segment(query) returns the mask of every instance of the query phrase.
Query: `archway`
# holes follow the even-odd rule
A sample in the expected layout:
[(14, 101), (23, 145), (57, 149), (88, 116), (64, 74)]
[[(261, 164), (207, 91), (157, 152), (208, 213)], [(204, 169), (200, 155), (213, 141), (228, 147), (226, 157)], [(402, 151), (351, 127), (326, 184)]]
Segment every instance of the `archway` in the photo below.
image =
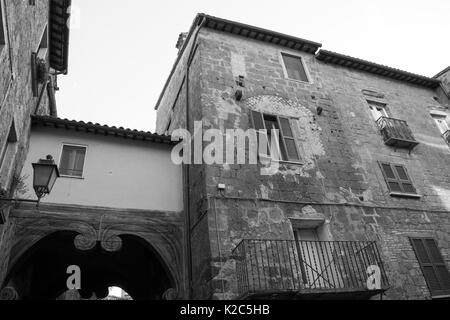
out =
[(165, 293), (170, 289), (176, 287), (174, 280), (166, 265), (159, 255), (148, 242), (136, 236), (128, 235), (120, 235), (120, 248), (116, 250), (106, 250), (99, 241), (89, 250), (85, 251), (79, 250), (75, 244), (79, 234), (72, 231), (59, 231), (44, 237), (24, 253), (10, 271), (6, 283), (17, 292), (18, 298), (24, 300), (54, 300), (59, 298), (68, 290), (67, 279), (72, 275), (67, 273), (68, 266), (78, 266), (80, 270), (81, 289), (78, 291), (82, 299), (89, 299), (94, 296), (98, 299), (105, 299), (109, 293), (109, 287), (120, 287), (128, 293), (133, 300), (158, 300), (163, 298)]

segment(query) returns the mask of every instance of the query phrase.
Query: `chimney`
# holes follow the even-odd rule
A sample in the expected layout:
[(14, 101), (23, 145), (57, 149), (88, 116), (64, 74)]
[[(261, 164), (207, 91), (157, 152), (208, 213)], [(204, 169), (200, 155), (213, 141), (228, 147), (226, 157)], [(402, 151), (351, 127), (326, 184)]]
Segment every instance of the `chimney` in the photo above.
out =
[(182, 48), (187, 37), (188, 33), (186, 32), (182, 33), (180, 33), (176, 44), (176, 47), (179, 51)]

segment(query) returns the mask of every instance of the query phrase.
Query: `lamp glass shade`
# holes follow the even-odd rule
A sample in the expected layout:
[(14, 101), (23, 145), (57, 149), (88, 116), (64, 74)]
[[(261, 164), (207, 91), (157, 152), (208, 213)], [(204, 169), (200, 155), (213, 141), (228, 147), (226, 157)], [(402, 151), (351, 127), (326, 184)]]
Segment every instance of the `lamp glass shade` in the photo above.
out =
[(33, 187), (39, 197), (46, 194), (50, 193), (59, 175), (58, 169), (56, 165), (53, 161), (41, 160), (37, 163), (33, 164), (34, 173), (33, 178)]

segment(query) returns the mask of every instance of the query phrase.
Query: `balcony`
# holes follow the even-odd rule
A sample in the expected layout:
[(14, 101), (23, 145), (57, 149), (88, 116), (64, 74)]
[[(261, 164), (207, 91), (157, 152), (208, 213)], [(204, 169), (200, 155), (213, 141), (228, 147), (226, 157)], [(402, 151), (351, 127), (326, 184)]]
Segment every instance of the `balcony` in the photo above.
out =
[[(380, 256), (376, 242), (328, 242), (304, 241), (252, 240), (243, 240), (232, 253), (236, 261), (236, 268), (239, 298), (245, 299), (366, 299), (382, 293), (388, 289), (389, 283)], [(368, 281), (374, 269), (377, 282)]]
[(377, 122), (379, 128), (382, 135), (384, 139), (385, 144), (391, 146), (398, 148), (406, 148), (411, 150), (419, 144), (414, 137), (411, 130), (408, 125), (407, 122), (402, 120), (384, 117), (381, 117)]
[(450, 130), (447, 130), (443, 135), (444, 140), (450, 145)]

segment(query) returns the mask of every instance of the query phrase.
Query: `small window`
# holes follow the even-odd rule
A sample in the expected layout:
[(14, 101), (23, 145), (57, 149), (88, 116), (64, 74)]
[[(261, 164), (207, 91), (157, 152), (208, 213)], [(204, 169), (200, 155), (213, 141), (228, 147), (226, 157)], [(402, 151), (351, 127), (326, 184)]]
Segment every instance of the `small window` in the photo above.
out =
[(272, 136), (272, 130), (278, 130), (279, 134), (277, 138), (279, 147), (278, 150), (281, 160), (285, 161), (300, 162), (300, 157), (297, 146), (296, 140), (295, 140), (289, 118), (265, 114), (256, 111), (252, 111), (252, 116), (253, 128), (256, 130), (263, 130), (264, 134), (267, 135), (268, 145), (269, 153), (273, 137)]
[(410, 240), (425, 279), (433, 298), (446, 297), (450, 297), (450, 273), (435, 240), (431, 238), (411, 238)]
[(61, 176), (82, 178), (83, 176), (84, 167), (87, 147), (71, 145), (64, 145), (63, 148), (59, 168)]
[(308, 76), (307, 73), (305, 66), (301, 57), (282, 53), (282, 57), (287, 78), (291, 79), (305, 82), (309, 82)]
[(414, 195), (418, 196), (417, 192), (409, 176), (405, 167), (401, 165), (392, 164), (388, 163), (380, 163), (381, 168), (387, 184), (392, 196), (393, 194), (398, 196), (405, 195)]
[(389, 118), (389, 116), (386, 109), (386, 105), (384, 104), (369, 101), (368, 100), (369, 108), (374, 119), (376, 121), (383, 117)]

